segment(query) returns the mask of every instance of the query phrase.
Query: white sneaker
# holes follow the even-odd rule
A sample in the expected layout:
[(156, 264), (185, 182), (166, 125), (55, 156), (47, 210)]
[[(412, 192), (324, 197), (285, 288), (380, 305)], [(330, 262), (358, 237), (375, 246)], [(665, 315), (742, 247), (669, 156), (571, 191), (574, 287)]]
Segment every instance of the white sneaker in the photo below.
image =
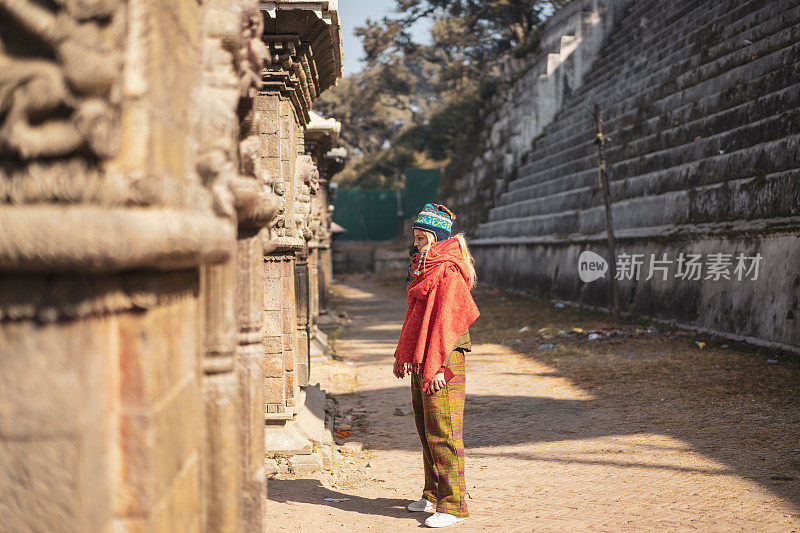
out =
[(407, 508), (409, 511), (418, 512), (434, 512), (436, 508), (435, 504), (424, 498), (419, 500), (408, 505)]
[(445, 527), (453, 525), (466, 519), (466, 517), (459, 517), (446, 513), (436, 512), (425, 520), (425, 525), (434, 528)]

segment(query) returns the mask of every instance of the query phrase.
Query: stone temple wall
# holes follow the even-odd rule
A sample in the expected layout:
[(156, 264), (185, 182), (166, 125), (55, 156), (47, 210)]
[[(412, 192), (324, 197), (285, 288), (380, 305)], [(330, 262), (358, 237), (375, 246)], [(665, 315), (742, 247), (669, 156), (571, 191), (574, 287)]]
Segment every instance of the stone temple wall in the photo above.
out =
[[(592, 105), (599, 104), (605, 137), (604, 149), (609, 173), (612, 223), (617, 242), (616, 263), (619, 268), (621, 308), (753, 342), (791, 349), (800, 346), (797, 318), (800, 295), (800, 239), (797, 213), (800, 206), (798, 143), (800, 98), (800, 1), (691, 1), (637, 0), (629, 5), (578, 86), (572, 85), (552, 119), (519, 157), (519, 166), (510, 174), (476, 159), (476, 170), (458, 183), (459, 188), (483, 190), (479, 203), (464, 201), (460, 207), (473, 215), (473, 244), (481, 278), (503, 285), (537, 290), (568, 301), (608, 306), (608, 277), (584, 283), (577, 274), (580, 253), (590, 250), (608, 259), (602, 193), (598, 183), (598, 160)], [(532, 86), (524, 76), (508, 92), (514, 95)], [(558, 77), (567, 60), (550, 75)]]
[[(341, 74), (341, 50), (336, 2), (229, 0), (0, 0), (0, 359), (0, 513), (5, 531), (262, 531), (265, 472), (265, 424), (279, 409), (293, 409), (303, 371), (293, 358), (312, 313), (295, 311), (296, 302), (307, 301), (308, 272), (299, 267), (316, 226), (322, 243), (327, 219), (315, 219), (309, 207), (319, 185), (315, 156), (306, 152), (304, 137), (311, 101)], [(279, 271), (269, 268), (278, 257)]]

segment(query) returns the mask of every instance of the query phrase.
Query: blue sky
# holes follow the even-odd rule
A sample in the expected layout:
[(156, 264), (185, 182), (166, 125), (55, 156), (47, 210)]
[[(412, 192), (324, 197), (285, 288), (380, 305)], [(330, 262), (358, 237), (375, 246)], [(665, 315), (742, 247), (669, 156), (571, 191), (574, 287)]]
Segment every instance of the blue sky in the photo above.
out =
[[(361, 70), (362, 66), (360, 60), (363, 56), (360, 40), (353, 35), (354, 28), (363, 24), (366, 19), (380, 20), (384, 16), (392, 14), (394, 6), (394, 0), (339, 0), (338, 6), (342, 30), (343, 48), (343, 64), (344, 76)], [(413, 32), (415, 39), (420, 42), (427, 42), (428, 24), (417, 24)]]

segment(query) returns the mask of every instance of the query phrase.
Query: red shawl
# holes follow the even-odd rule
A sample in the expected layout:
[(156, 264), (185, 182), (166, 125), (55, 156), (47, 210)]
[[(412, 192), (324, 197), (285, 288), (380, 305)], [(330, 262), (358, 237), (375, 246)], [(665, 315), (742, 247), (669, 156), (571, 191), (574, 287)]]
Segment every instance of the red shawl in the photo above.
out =
[[(407, 310), (401, 331), (396, 354), (397, 365), (405, 372), (412, 371), (423, 376), (423, 389), (429, 393), (430, 383), (459, 338), (479, 316), (479, 311), (470, 293), (468, 267), (460, 252), (458, 241), (454, 237), (432, 245), (423, 260), (419, 273), (408, 287)], [(412, 264), (412, 272), (419, 264), (419, 253)]]

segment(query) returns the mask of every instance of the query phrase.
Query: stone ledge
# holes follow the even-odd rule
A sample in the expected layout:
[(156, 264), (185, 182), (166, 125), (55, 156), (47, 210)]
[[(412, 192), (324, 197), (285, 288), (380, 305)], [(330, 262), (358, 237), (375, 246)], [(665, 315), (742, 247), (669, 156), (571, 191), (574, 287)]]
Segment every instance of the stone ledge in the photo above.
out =
[(315, 326), (310, 341), (311, 344), (310, 353), (312, 360), (316, 358), (323, 358), (330, 355), (330, 349), (327, 334)]
[(267, 457), (287, 457), (295, 455), (310, 454), (313, 452), (313, 443), (303, 435), (297, 427), (295, 421), (289, 421), (284, 425), (267, 425), (265, 429), (265, 451)]
[(296, 417), (283, 424), (267, 424), (265, 432), (265, 445), (267, 458), (276, 458), (279, 464), (285, 464), (294, 473), (308, 474), (331, 466), (332, 457), (333, 439), (330, 429), (325, 426), (325, 414), (326, 394), (318, 385), (303, 387), (297, 401), (302, 405)]
[[(720, 237), (728, 237), (746, 234), (793, 234), (800, 231), (800, 217), (784, 217), (780, 218), (698, 224), (657, 226), (644, 228), (633, 228), (614, 231), (615, 241), (660, 239), (661, 240), (689, 240), (697, 236)], [(607, 238), (604, 232), (589, 235), (577, 234), (561, 237), (549, 235), (529, 237), (512, 237), (482, 238), (471, 240), (469, 245), (475, 247), (551, 244), (572, 244), (605, 242)]]
[(236, 236), (233, 224), (212, 215), (165, 209), (122, 208), (112, 209), (96, 206), (72, 206), (33, 205), (29, 206), (0, 206), (0, 271), (34, 273), (74, 272), (79, 273), (108, 273), (139, 269), (170, 270), (188, 269), (202, 264), (225, 262), (232, 254)]
[(302, 407), (297, 417), (297, 421), (298, 429), (308, 438), (319, 445), (332, 444), (333, 440), (330, 430), (325, 427), (325, 418), (326, 396), (325, 391), (321, 389), (319, 384), (306, 386), (301, 393)]

